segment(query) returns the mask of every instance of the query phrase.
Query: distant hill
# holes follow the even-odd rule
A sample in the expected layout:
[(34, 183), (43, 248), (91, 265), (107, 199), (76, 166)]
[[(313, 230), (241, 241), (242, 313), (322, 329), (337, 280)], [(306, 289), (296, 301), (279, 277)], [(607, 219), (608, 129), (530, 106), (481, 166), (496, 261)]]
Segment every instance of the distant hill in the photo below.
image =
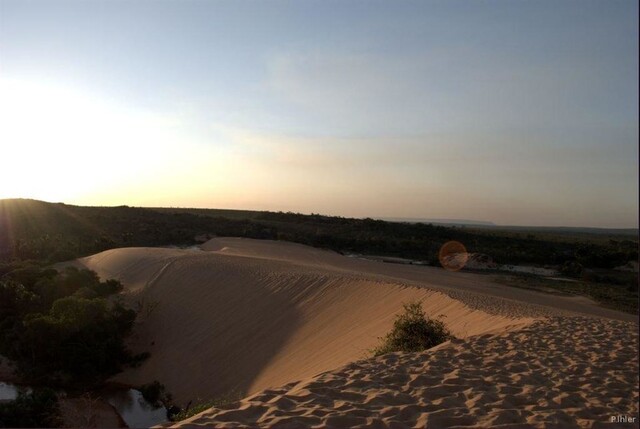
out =
[(419, 218), (377, 218), (385, 221), (396, 222), (419, 223), (424, 223), (438, 225), (470, 225), (495, 226), (494, 222), (485, 221), (462, 219), (439, 219), (425, 218), (427, 219)]
[(489, 221), (485, 221), (462, 219), (411, 218), (378, 218), (378, 219), (391, 222), (424, 223), (436, 225), (440, 225), (473, 227), (506, 231), (551, 233), (562, 234), (590, 234), (603, 235), (638, 236), (639, 232), (639, 228), (607, 228), (585, 227), (544, 226), (528, 226), (498, 225)]
[[(519, 231), (548, 232), (563, 234), (573, 234), (577, 233), (584, 234), (615, 235), (619, 235), (638, 236), (639, 231), (638, 228), (606, 228), (584, 227), (573, 227), (551, 226), (519, 226), (495, 225), (491, 227), (498, 230)], [(474, 226), (482, 227), (483, 225), (478, 224)]]
[(410, 218), (377, 218), (389, 222), (414, 223), (420, 223), (436, 225), (461, 227), (473, 231), (485, 231), (489, 230), (498, 232), (511, 233), (518, 233), (541, 234), (547, 236), (551, 235), (556, 238), (565, 237), (569, 237), (572, 239), (598, 239), (593, 236), (600, 236), (607, 239), (627, 239), (638, 238), (639, 232), (638, 228), (607, 228), (585, 227), (543, 226), (527, 226), (497, 225), (493, 222), (476, 220), (460, 219)]
[(164, 213), (152, 209), (123, 206), (115, 207), (86, 207), (24, 199), (0, 200), (0, 259), (26, 259), (60, 261), (94, 253), (114, 247), (151, 246), (188, 243), (193, 242), (194, 235), (212, 230), (212, 219), (190, 214)]

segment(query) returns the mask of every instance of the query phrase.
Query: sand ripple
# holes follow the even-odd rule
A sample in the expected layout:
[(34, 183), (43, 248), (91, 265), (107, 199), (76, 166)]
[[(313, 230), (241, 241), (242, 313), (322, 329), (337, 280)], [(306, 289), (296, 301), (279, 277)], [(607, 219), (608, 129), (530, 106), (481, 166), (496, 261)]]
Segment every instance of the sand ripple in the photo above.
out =
[(621, 415), (638, 418), (638, 326), (631, 323), (583, 317), (553, 317), (512, 332), (481, 335), (447, 343), (422, 353), (395, 353), (356, 362), (302, 381), (288, 384), (280, 388), (264, 390), (243, 400), (232, 409), (212, 409), (176, 425), (180, 427), (196, 426), (297, 428), (302, 427), (434, 428), (451, 427), (489, 427), (521, 428), (536, 427), (617, 427), (609, 424), (611, 417)]

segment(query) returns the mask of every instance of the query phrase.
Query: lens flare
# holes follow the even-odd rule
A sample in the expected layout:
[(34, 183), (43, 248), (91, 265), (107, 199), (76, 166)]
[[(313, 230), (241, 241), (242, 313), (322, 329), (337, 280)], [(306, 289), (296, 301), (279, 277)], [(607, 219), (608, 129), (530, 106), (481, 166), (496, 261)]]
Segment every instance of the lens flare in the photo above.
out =
[(463, 244), (457, 241), (448, 241), (440, 248), (439, 255), (439, 260), (443, 268), (450, 271), (457, 271), (462, 269), (467, 263), (469, 256), (465, 247)]

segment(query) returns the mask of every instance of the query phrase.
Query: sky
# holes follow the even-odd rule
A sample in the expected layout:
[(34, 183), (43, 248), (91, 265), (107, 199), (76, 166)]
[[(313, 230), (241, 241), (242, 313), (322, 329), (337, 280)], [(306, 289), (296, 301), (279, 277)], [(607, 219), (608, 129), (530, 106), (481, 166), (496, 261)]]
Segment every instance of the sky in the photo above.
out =
[(629, 0), (407, 1), (322, 0), (276, 1), (108, 0), (58, 1), (0, 0), (0, 198), (30, 198), (74, 204), (226, 208), (287, 211), (361, 217), (476, 219), (506, 225), (638, 227), (638, 2)]

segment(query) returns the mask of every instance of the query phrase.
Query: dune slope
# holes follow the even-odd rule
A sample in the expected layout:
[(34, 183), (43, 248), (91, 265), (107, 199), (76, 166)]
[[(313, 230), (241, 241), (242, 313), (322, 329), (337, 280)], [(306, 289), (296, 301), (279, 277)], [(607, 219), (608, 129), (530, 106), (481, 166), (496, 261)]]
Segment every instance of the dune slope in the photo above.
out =
[[(173, 427), (347, 427), (361, 428), (384, 427), (440, 428), (447, 427), (491, 427), (520, 428), (557, 427), (638, 427), (638, 356), (637, 326), (630, 323), (582, 317), (559, 317), (537, 322), (514, 332), (482, 335), (462, 340), (455, 340), (421, 353), (393, 353), (354, 363), (314, 377), (257, 393), (243, 400), (231, 409), (212, 409), (177, 424)], [(611, 424), (611, 418), (619, 416), (635, 417), (636, 424)]]
[(376, 278), (331, 265), (337, 260), (348, 259), (339, 255), (298, 245), (250, 240), (228, 240), (221, 243), (213, 242), (204, 247), (215, 250), (198, 252), (176, 249), (137, 248), (115, 249), (79, 260), (77, 264), (95, 270), (102, 276), (121, 279), (127, 288), (126, 298), (141, 311), (132, 339), (132, 348), (137, 351), (150, 351), (152, 357), (139, 368), (128, 370), (116, 377), (115, 381), (137, 385), (159, 379), (179, 403), (210, 398), (233, 391), (243, 395), (311, 376), (368, 356), (369, 351), (390, 328), (394, 317), (402, 308), (402, 302), (421, 300), (426, 313), (434, 317), (441, 316), (456, 336), (463, 337), (533, 322), (533, 317), (509, 317), (474, 309), (440, 292)]

